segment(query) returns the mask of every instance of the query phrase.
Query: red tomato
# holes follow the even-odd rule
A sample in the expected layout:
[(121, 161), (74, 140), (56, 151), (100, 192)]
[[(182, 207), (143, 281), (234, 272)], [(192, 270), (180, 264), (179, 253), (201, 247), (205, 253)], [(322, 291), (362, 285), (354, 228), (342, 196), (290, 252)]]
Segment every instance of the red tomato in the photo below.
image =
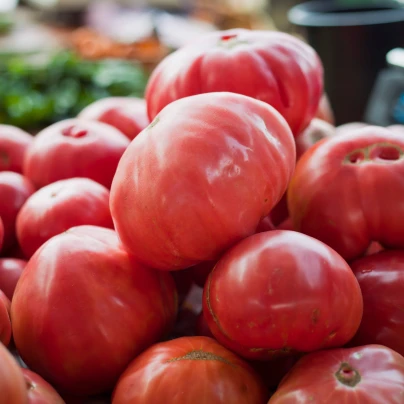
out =
[(336, 133), (336, 128), (330, 124), (322, 120), (318, 119), (313, 119), (310, 124), (300, 135), (296, 137), (296, 144), (297, 160), (311, 147), (322, 139), (334, 136)]
[(246, 358), (265, 360), (287, 353), (304, 352), (344, 345), (353, 337), (359, 326), (362, 315), (362, 297), (358, 283), (349, 266), (336, 252), (318, 240), (296, 232), (276, 230), (268, 232), (256, 234), (244, 240), (228, 251), (219, 261), (210, 275), (204, 289), (203, 308), (206, 320), (213, 334), (219, 342)]
[(101, 122), (78, 119), (69, 119), (57, 123), (45, 129), (35, 136), (35, 140), (26, 155), (24, 163), (23, 172), (39, 188), (62, 179), (78, 177), (86, 177), (98, 182), (106, 187), (110, 188), (119, 160), (131, 141), (115, 128)]
[(147, 113), (146, 100), (133, 97), (109, 97), (96, 101), (88, 106), (79, 114), (78, 118), (92, 120), (100, 121), (115, 127), (131, 140), (137, 136), (150, 122)]
[(384, 248), (377, 242), (372, 242), (366, 252), (365, 255), (370, 255), (375, 254), (379, 252), (384, 250)]
[(27, 150), (34, 138), (31, 135), (16, 127), (0, 124), (0, 171), (14, 171), (12, 172), (22, 173), (23, 161)]
[(294, 231), (292, 222), (290, 218), (287, 218), (285, 221), (280, 224), (277, 228), (279, 230), (287, 230)]
[(27, 388), (28, 394), (28, 404), (64, 404), (64, 401), (53, 387), (41, 377), (35, 373), (27, 369), (23, 368), (21, 370), (23, 374)]
[(178, 99), (202, 93), (221, 92), (229, 92), (241, 94), (266, 102), (280, 112), (285, 118), (296, 136), (306, 127), (317, 112), (323, 89), (323, 70), (321, 62), (315, 51), (301, 40), (288, 34), (271, 31), (252, 31), (244, 29), (233, 29), (231, 30), (214, 32), (204, 36), (197, 41), (180, 49), (164, 59), (152, 73), (146, 91), (146, 96), (149, 118), (153, 119), (165, 106)]
[(314, 146), (299, 161), (293, 178), (289, 186), (288, 195), (289, 212), (295, 229), (323, 241), (337, 251), (348, 261), (363, 256), (372, 241), (377, 241), (386, 248), (404, 248), (404, 222), (398, 218), (404, 217), (404, 206), (402, 202), (404, 193), (404, 137), (380, 127), (368, 127), (327, 139)]
[(114, 228), (109, 207), (109, 190), (100, 184), (87, 178), (72, 178), (65, 180), (61, 180), (44, 187), (33, 194), (26, 202), (18, 214), (16, 222), (16, 232), (19, 243), (26, 257), (30, 258), (39, 247), (52, 237), (63, 232), (72, 227), (83, 225), (91, 225), (109, 228)]
[(111, 211), (118, 234), (126, 248), (151, 267), (166, 270), (175, 270), (189, 267), (203, 261), (215, 260), (223, 251), (241, 239), (253, 233), (261, 220), (279, 200), (284, 192), (294, 169), (295, 159), (295, 149), (293, 137), (284, 119), (269, 105), (245, 96), (229, 93), (213, 93), (200, 95), (177, 101), (167, 106), (144, 132), (134, 139), (122, 158), (115, 176), (111, 192)]
[(369, 345), (361, 347), (348, 349), (336, 349), (312, 353), (303, 357), (292, 369), (282, 381), (278, 390), (267, 404), (323, 403), (354, 404), (402, 404), (404, 397), (404, 358), (397, 353), (385, 347), (377, 345)]
[(20, 277), (27, 263), (25, 260), (18, 259), (12, 258), (2, 258), (0, 261), (0, 290), (4, 292), (8, 299), (12, 300), (15, 288)]
[(177, 308), (175, 284), (170, 274), (156, 271), (141, 266), (125, 252), (113, 230), (92, 226), (78, 226), (54, 237), (44, 244), (29, 261), (19, 281), (13, 298), (11, 314), (15, 344), (24, 362), (58, 389), (70, 394), (81, 395), (97, 394), (111, 389), (121, 373), (133, 358), (168, 332), (173, 325)]
[(386, 346), (396, 351), (402, 355), (404, 354), (404, 262), (404, 251), (386, 251), (357, 260), (351, 264), (351, 266), (359, 282), (362, 291), (364, 303), (364, 309), (363, 318), (359, 329), (352, 343), (355, 345), (378, 344)]
[(325, 94), (324, 93), (320, 101), (318, 109), (316, 115), (316, 117), (333, 125), (335, 124), (335, 119), (333, 111), (329, 100), (327, 95)]
[(203, 311), (202, 310), (198, 316), (196, 324), (195, 335), (200, 336), (204, 336), (214, 338), (213, 334), (210, 330), (203, 313)]
[(6, 346), (8, 346), (11, 340), (12, 332), (10, 317), (10, 305), (11, 305), (10, 301), (4, 293), (0, 289), (0, 342)]
[(266, 403), (268, 395), (264, 386), (258, 376), (248, 364), (210, 338), (204, 337), (185, 337), (154, 345), (134, 360), (120, 378), (114, 392), (112, 404), (149, 404), (153, 403), (178, 404), (219, 404), (223, 403), (240, 404), (262, 404)]
[(0, 386), (1, 402), (5, 404), (28, 404), (26, 386), (21, 369), (9, 351), (0, 343)]
[(15, 228), (16, 217), (19, 211), (26, 200), (35, 190), (31, 182), (25, 177), (17, 173), (6, 171), (0, 172), (0, 216), (3, 222), (4, 228), (4, 234), (3, 249), (11, 248), (16, 241)]
[(3, 245), (4, 235), (4, 227), (3, 222), (0, 216), (0, 253)]

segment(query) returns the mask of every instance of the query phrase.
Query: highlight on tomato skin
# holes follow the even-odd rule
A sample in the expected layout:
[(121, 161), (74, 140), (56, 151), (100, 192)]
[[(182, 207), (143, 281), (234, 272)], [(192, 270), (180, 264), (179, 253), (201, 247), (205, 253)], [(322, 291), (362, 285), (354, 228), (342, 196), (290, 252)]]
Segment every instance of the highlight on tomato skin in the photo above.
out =
[[(312, 47), (294, 36), (284, 33), (272, 31), (237, 29), (213, 32), (202, 36), (195, 41), (166, 57), (154, 70), (149, 80), (146, 90), (146, 98), (149, 118), (151, 122), (163, 108), (176, 100), (198, 94), (218, 92), (230, 92), (245, 95), (265, 102), (275, 108), (286, 120), (295, 136), (303, 131), (318, 112), (320, 100), (323, 95), (323, 68), (320, 58)], [(327, 120), (331, 116), (327, 110)]]
[(365, 254), (372, 242), (377, 242), (384, 248), (399, 249), (404, 247), (404, 222), (396, 219), (404, 215), (404, 206), (401, 201), (404, 190), (404, 138), (399, 134), (381, 127), (367, 126), (322, 141), (310, 149), (298, 162), (288, 189), (288, 206), (293, 225), (296, 230), (321, 240), (337, 251), (345, 259), (349, 261), (359, 258)]
[(295, 163), (295, 145), (293, 136), (286, 122), (276, 110), (267, 104), (239, 94), (223, 92), (198, 95), (178, 100), (165, 107), (151, 125), (135, 138), (122, 156), (111, 189), (110, 207), (116, 230), (122, 242), (129, 251), (147, 266), (168, 271), (184, 269), (205, 261), (215, 261), (228, 248), (249, 235), (254, 233), (261, 219), (266, 216), (283, 195), (291, 178)]
[(386, 347), (379, 345), (366, 345), (357, 347), (334, 349), (310, 353), (301, 358), (281, 382), (278, 389), (268, 402), (268, 404), (285, 404), (314, 402), (315, 403), (338, 403), (345, 404), (362, 403), (371, 404), (390, 403), (399, 404), (403, 402), (404, 380), (404, 358), (396, 352)]
[(191, 403), (206, 404), (214, 403), (219, 404), (265, 404), (269, 398), (269, 394), (261, 379), (249, 364), (211, 338), (205, 337), (183, 337), (153, 345), (137, 357), (128, 367), (119, 380), (113, 393), (112, 404), (127, 404), (134, 403), (141, 404), (158, 403), (163, 401), (167, 404), (187, 404)]
[(204, 315), (210, 330), (218, 341), (244, 358), (264, 361), (279, 357), (345, 345), (355, 334), (359, 327), (363, 311), (363, 302), (359, 285), (350, 267), (342, 257), (328, 246), (313, 238), (297, 232), (284, 230), (275, 230), (250, 236), (233, 247), (220, 259), (211, 273), (204, 287), (203, 306)]

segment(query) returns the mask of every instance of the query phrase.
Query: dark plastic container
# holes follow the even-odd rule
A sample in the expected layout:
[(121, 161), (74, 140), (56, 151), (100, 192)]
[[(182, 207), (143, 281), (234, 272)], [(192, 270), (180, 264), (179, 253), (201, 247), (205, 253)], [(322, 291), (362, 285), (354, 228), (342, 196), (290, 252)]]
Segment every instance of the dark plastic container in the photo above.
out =
[(325, 70), (325, 88), (331, 101), (336, 116), (337, 124), (363, 120), (369, 96), (378, 74), (386, 65), (386, 55), (391, 49), (404, 46), (404, 6), (397, 1), (381, 0), (371, 2), (371, 5), (364, 5), (363, 1), (356, 6), (347, 6), (347, 1), (327, 0), (303, 3), (290, 9), (288, 16), (291, 23), (303, 29), (303, 33), (319, 54), (323, 62)]

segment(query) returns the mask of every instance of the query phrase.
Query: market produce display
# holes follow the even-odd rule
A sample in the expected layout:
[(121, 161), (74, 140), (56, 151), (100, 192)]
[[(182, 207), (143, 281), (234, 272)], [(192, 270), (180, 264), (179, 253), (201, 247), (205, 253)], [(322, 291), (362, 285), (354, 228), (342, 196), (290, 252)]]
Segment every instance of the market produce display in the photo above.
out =
[[(0, 404), (404, 404), (404, 393), (404, 141), (402, 127), (381, 128), (358, 122), (335, 127), (332, 109), (323, 88), (323, 68), (317, 53), (301, 40), (285, 33), (239, 30), (210, 33), (168, 56), (152, 73), (144, 100), (139, 93), (122, 94), (105, 92), (88, 102), (60, 93), (53, 100), (71, 107), (40, 116), (23, 113), (0, 125)], [(87, 83), (108, 81), (98, 68), (86, 70)], [(0, 105), (14, 93), (0, 81)], [(83, 68), (66, 58), (62, 65), (71, 72)], [(43, 125), (34, 137), (23, 130), (31, 126)], [(122, 83), (131, 79), (122, 72)], [(43, 91), (42, 80), (34, 91)]]

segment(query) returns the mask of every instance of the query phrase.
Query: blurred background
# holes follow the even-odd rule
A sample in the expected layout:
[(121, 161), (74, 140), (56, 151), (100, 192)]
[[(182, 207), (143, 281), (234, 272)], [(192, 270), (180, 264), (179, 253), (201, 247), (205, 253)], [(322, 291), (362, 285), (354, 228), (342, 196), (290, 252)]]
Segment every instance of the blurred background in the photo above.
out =
[(112, 95), (121, 96), (142, 96), (150, 73), (160, 60), (173, 51), (207, 32), (219, 29), (242, 28), (285, 31), (303, 38), (317, 50), (325, 66), (325, 87), (336, 116), (337, 124), (355, 121), (364, 121), (385, 126), (395, 123), (404, 123), (404, 28), (404, 0), (324, 0), (308, 1), (286, 0), (45, 0), (0, 0), (0, 122), (15, 125), (33, 132), (54, 122), (75, 115), (87, 105), (97, 99)]

